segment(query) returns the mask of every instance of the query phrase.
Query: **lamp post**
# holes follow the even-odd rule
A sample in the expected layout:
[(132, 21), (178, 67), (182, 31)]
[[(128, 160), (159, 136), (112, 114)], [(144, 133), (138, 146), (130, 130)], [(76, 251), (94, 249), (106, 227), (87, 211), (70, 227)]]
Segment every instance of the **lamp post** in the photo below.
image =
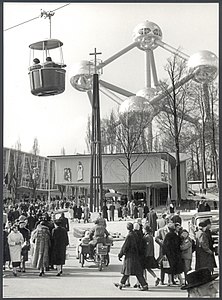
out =
[(92, 103), (91, 101), (92, 107), (92, 125), (91, 148), (91, 165), (90, 188), (90, 211), (96, 211), (98, 212), (102, 205), (103, 197), (102, 169), (101, 143), (101, 136), (100, 117), (100, 113), (99, 90), (99, 83), (97, 71), (97, 65), (96, 56), (102, 53), (97, 53), (95, 48), (94, 53), (90, 53), (90, 55), (94, 55), (95, 59), (94, 67), (93, 82), (93, 90)]

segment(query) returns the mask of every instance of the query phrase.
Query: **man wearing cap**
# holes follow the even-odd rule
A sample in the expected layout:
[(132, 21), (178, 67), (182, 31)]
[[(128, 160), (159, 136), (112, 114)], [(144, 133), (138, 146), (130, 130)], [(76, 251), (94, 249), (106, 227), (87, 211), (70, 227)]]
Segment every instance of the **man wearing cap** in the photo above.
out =
[(216, 266), (216, 264), (213, 251), (210, 249), (209, 240), (206, 233), (207, 224), (204, 221), (199, 223), (199, 229), (197, 233), (196, 234), (196, 262), (195, 269), (197, 270), (204, 267), (209, 267), (207, 268), (211, 271), (209, 272), (213, 272), (213, 270)]
[(216, 294), (218, 293), (218, 285), (219, 285), (218, 281), (214, 280), (220, 275), (218, 274), (211, 275), (211, 274), (208, 268), (201, 268), (201, 269), (194, 271), (189, 272), (187, 275), (187, 283), (186, 285), (181, 287), (182, 290), (187, 290), (188, 294), (188, 297), (199, 298), (207, 297), (210, 298), (216, 298)]

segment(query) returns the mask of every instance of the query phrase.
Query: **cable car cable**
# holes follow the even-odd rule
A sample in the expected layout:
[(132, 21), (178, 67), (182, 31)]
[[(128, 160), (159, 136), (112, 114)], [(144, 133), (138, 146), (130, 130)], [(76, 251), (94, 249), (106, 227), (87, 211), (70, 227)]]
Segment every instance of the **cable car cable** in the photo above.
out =
[[(14, 28), (29, 22), (39, 18), (42, 17), (42, 13), (41, 12), (40, 16), (32, 18), (32, 19), (25, 21), (16, 25), (10, 27), (6, 29), (3, 30), (6, 31)], [(72, 3), (67, 3), (69, 4), (66, 4), (51, 11), (53, 12), (62, 8), (71, 4)]]

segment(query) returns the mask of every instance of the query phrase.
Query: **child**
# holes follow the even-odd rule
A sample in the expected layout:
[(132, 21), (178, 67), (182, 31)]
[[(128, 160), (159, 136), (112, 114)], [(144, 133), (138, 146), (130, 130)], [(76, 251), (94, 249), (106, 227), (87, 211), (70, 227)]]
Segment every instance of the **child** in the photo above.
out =
[(90, 234), (90, 231), (86, 230), (85, 233), (85, 234), (81, 241), (81, 244), (88, 245), (90, 241), (90, 236), (89, 238)]
[(191, 270), (192, 256), (192, 241), (190, 237), (189, 238), (189, 233), (186, 229), (182, 229), (180, 237), (181, 237), (181, 243), (180, 247), (181, 251), (181, 255), (184, 263), (184, 267), (185, 281), (186, 283), (186, 279), (187, 273)]

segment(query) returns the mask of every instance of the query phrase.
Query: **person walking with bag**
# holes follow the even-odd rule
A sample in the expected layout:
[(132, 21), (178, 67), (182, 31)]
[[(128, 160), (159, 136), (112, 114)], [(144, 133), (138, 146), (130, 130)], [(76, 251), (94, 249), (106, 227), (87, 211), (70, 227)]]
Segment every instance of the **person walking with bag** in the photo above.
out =
[(180, 244), (180, 238), (178, 234), (177, 233), (179, 232), (180, 228), (180, 224), (169, 223), (168, 225), (169, 231), (166, 236), (163, 242), (163, 255), (167, 255), (166, 256), (169, 262), (170, 267), (167, 272), (170, 276), (169, 277), (169, 286), (175, 284), (174, 279), (174, 275), (178, 275), (178, 277), (180, 281), (180, 285), (182, 285), (182, 278), (181, 274), (183, 271), (183, 264), (181, 255)]
[(137, 277), (137, 279), (139, 282), (141, 287), (140, 288), (141, 291), (148, 291), (148, 285), (143, 275), (143, 270), (140, 262), (137, 244), (135, 236), (135, 233), (133, 233), (133, 224), (131, 223), (127, 223), (127, 228), (129, 232), (122, 246), (119, 254), (118, 255), (119, 260), (121, 261), (121, 260), (124, 255), (124, 260), (122, 268), (122, 272), (121, 272), (123, 275), (121, 280), (120, 283), (114, 283), (114, 284), (117, 288), (122, 289), (125, 285), (126, 282), (129, 277), (133, 275)]

